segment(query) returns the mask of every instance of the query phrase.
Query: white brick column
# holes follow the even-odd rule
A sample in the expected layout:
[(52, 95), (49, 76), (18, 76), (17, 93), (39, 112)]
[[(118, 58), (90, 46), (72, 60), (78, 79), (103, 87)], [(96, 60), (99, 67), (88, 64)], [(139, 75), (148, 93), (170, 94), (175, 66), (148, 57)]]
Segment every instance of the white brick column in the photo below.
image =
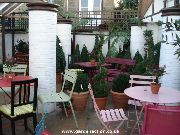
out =
[[(167, 87), (174, 88), (180, 90), (180, 62), (177, 58), (177, 55), (174, 55), (174, 54), (178, 47), (174, 47), (172, 44), (176, 39), (176, 33), (180, 38), (180, 31), (177, 31), (174, 27), (172, 31), (166, 31), (165, 26), (165, 25), (164, 23), (162, 26), (162, 36), (165, 37), (161, 40), (165, 41), (167, 36), (167, 42), (161, 44), (160, 61), (160, 66), (166, 65), (166, 70), (167, 74), (161, 77), (161, 82), (163, 87)], [(180, 18), (180, 8), (169, 8), (162, 10), (162, 21), (165, 23), (168, 18), (168, 22), (172, 22), (170, 21), (172, 20), (174, 24), (175, 20), (179, 20)], [(170, 44), (167, 44), (168, 43)]]
[(144, 48), (145, 41), (144, 37), (143, 32), (147, 29), (146, 26), (131, 26), (131, 32), (130, 45), (131, 57), (133, 58), (136, 52), (139, 51), (142, 56), (144, 57), (145, 53)]
[(61, 44), (63, 48), (63, 50), (65, 54), (66, 64), (66, 68), (68, 65), (68, 55), (71, 54), (71, 36), (72, 22), (70, 20), (66, 20), (58, 19), (57, 30), (57, 35), (59, 38), (61, 42)]
[[(42, 93), (55, 92), (56, 90), (56, 35), (57, 15), (57, 5), (55, 5), (47, 3), (30, 3), (32, 4), (28, 4), (29, 10), (29, 75), (38, 78), (39, 85), (38, 88), (38, 93)], [(54, 110), (55, 106), (54, 104), (47, 106), (46, 109), (49, 112), (53, 110)]]

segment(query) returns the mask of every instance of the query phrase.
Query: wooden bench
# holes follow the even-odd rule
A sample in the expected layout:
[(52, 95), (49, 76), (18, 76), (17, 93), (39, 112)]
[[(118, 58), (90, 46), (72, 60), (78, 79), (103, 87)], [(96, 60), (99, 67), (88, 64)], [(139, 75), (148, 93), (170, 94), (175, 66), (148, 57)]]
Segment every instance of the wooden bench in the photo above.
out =
[(108, 63), (112, 64), (112, 66), (109, 70), (108, 68), (108, 79), (106, 80), (111, 81), (112, 81), (114, 77), (121, 73), (127, 73), (130, 66), (134, 66), (136, 62), (135, 60), (120, 58), (113, 58), (107, 57), (106, 59), (105, 57), (105, 62)]

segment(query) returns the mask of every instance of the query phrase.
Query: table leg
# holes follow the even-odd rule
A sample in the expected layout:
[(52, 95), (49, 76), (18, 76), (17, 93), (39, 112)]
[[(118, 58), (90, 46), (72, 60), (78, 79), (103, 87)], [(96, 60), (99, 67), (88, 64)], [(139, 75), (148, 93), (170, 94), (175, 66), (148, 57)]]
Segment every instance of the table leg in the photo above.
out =
[(139, 117), (136, 118), (138, 118), (134, 126), (133, 127), (133, 128), (130, 135), (133, 135), (133, 132), (140, 119), (145, 106), (144, 103), (143, 105), (140, 112)]

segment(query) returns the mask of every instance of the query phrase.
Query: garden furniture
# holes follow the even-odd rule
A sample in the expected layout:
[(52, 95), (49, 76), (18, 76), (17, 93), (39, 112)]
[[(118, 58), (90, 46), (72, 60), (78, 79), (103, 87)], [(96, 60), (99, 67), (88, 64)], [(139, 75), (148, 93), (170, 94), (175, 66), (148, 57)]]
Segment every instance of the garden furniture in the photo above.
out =
[[(129, 79), (130, 87), (141, 85), (149, 85), (155, 81), (156, 77), (154, 76), (150, 76), (136, 75), (130, 75), (130, 81)], [(136, 121), (137, 120), (138, 120), (139, 115), (138, 117), (137, 105), (138, 106), (143, 106), (141, 102), (137, 100), (133, 99), (129, 99), (128, 104), (135, 106)], [(139, 131), (140, 134), (140, 128), (139, 123), (137, 123)], [(129, 116), (129, 109), (128, 111), (128, 118)]]
[[(73, 64), (79, 66), (82, 68), (87, 72), (89, 77), (89, 80), (92, 84), (92, 79), (94, 75), (95, 73), (96, 75), (96, 71), (98, 64), (98, 62), (95, 62), (95, 64), (91, 64), (90, 62), (78, 62)], [(112, 64), (105, 63), (100, 66), (107, 67), (112, 66), (110, 65)]]
[(120, 58), (116, 58), (106, 57), (105, 60), (105, 62), (110, 64), (116, 67), (108, 69), (108, 78), (107, 80), (111, 82), (115, 76), (116, 76), (121, 73), (127, 73), (128, 69), (130, 66), (134, 66), (135, 64), (135, 60)]
[[(180, 91), (176, 90), (177, 89), (170, 88), (160, 87), (159, 93), (157, 94), (152, 94), (150, 86), (134, 86), (136, 87), (131, 87), (126, 89), (124, 92), (126, 95), (132, 98), (143, 102), (147, 102), (149, 105), (149, 103), (162, 104), (166, 104), (179, 103), (180, 101)], [(131, 134), (132, 134), (135, 128), (138, 123), (144, 109), (145, 104), (143, 104), (142, 108), (139, 115), (138, 119), (135, 124), (131, 132)]]
[[(48, 92), (44, 93), (40, 93), (38, 96), (38, 100), (42, 103), (43, 112), (44, 110), (44, 105), (47, 103), (63, 103), (63, 105), (65, 112), (66, 116), (68, 116), (65, 105), (65, 103), (69, 103), (70, 105), (70, 107), (72, 111), (76, 127), (78, 128), (78, 125), (75, 114), (71, 101), (71, 99), (74, 88), (77, 78), (77, 72), (76, 72), (66, 69), (64, 75), (64, 79), (61, 92), (58, 93), (54, 92), (46, 93)], [(66, 80), (67, 81), (71, 83), (72, 83), (72, 87), (69, 95), (64, 92), (64, 88)]]
[(145, 135), (149, 134), (156, 135), (180, 135), (180, 131), (179, 127), (180, 123), (180, 106), (168, 106), (150, 105), (150, 104), (145, 106), (144, 120), (141, 131), (141, 135)]
[[(94, 106), (95, 111), (98, 118), (101, 123), (104, 127), (101, 131), (103, 131), (104, 128), (107, 132), (107, 133), (111, 134), (111, 135), (115, 133), (119, 133), (120, 132), (115, 132), (113, 131), (118, 131), (119, 128), (123, 125), (124, 121), (128, 120), (128, 118), (126, 117), (124, 112), (122, 108), (116, 109), (103, 110), (99, 110), (98, 106), (97, 106), (93, 93), (92, 88), (91, 90), (91, 86), (89, 83), (89, 90)], [(110, 128), (113, 127), (114, 124), (112, 124), (116, 122), (116, 125), (119, 120), (119, 124), (118, 124), (115, 129)], [(103, 133), (98, 133), (100, 134), (104, 133), (102, 132)]]
[[(25, 130), (28, 130), (27, 123), (27, 118), (32, 117), (33, 119), (33, 123), (34, 129), (35, 129), (37, 121), (36, 115), (37, 101), (37, 97), (38, 79), (36, 78), (28, 80), (18, 80), (14, 81), (14, 80), (10, 83), (11, 85), (11, 100), (10, 104), (2, 105), (0, 107), (0, 133), (1, 135), (3, 134), (2, 125), (2, 118), (1, 120), (2, 115), (11, 121), (12, 135), (15, 135), (15, 121), (19, 120), (24, 119), (24, 122)], [(16, 93), (16, 89), (17, 85), (19, 90), (18, 94), (14, 94)], [(14, 96), (18, 96), (18, 101), (14, 100), (17, 98)]]

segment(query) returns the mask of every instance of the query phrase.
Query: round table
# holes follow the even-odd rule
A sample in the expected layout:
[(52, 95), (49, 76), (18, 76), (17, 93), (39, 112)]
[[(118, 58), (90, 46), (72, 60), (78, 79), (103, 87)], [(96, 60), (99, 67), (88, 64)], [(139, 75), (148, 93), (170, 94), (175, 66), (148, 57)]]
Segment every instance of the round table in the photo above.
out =
[(172, 88), (167, 88), (161, 87), (158, 94), (152, 94), (150, 86), (134, 86), (136, 87), (132, 87), (125, 89), (124, 93), (128, 96), (135, 99), (145, 102), (155, 103), (160, 104), (177, 103), (179, 103), (180, 101), (180, 91), (177, 90)]

